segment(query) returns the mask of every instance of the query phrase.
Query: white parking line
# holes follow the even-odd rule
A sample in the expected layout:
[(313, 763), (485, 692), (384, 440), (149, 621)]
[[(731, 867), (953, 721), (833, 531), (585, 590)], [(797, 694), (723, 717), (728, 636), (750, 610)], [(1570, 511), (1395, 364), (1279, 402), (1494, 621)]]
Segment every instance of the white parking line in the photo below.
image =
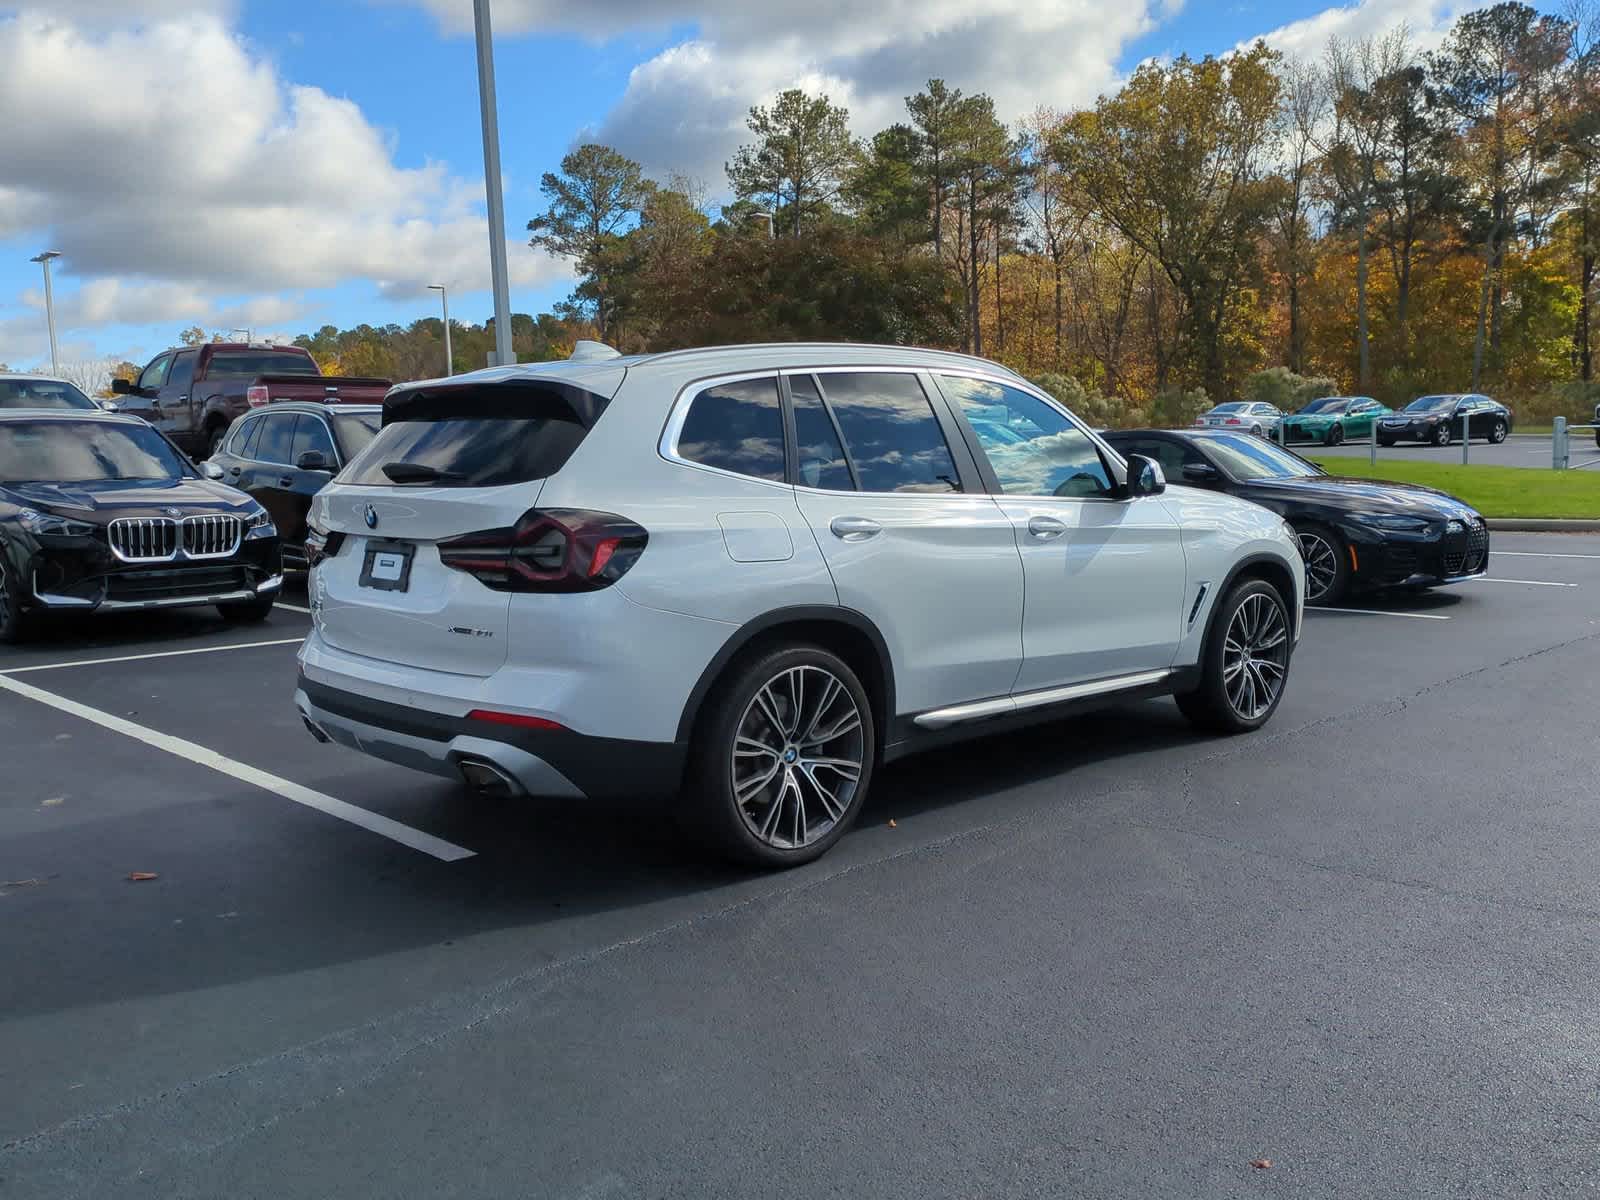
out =
[(1569, 588), (1575, 588), (1580, 586), (1576, 583), (1566, 582), (1538, 581), (1478, 576), (1472, 581), (1483, 582), (1513, 584), (1531, 586), (1547, 586)]
[(1369, 610), (1355, 608), (1305, 605), (1307, 611), (1323, 612), (1339, 614), (1372, 615), (1443, 621), (1451, 620), (1450, 616), (1434, 614), (1412, 613), (1383, 610)]
[(196, 743), (151, 730), (124, 719), (8, 677), (0, 676), (0, 688), (134, 739), (152, 747), (350, 823), (448, 863), (474, 856), (474, 852), (387, 818), (229, 758)]
[(1495, 557), (1514, 556), (1565, 559), (1600, 560), (1600, 555), (1545, 552), (1522, 552), (1497, 549), (1493, 549), (1492, 553)]
[(303, 642), (303, 637), (290, 638), (202, 647), (164, 652), (155, 652), (93, 659), (55, 662), (0, 670), (0, 675), (11, 675), (41, 671), (129, 662), (170, 657), (296, 644)]
[(282, 608), (309, 615), (311, 611), (309, 608), (292, 604), (280, 600), (275, 602), (275, 607)]

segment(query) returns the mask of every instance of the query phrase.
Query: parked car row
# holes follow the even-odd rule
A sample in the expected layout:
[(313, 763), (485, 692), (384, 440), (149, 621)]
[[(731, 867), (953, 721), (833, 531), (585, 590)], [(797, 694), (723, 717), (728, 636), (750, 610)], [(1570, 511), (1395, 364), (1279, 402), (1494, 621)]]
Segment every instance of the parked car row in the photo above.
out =
[(1380, 445), (1391, 446), (1403, 440), (1445, 446), (1468, 435), (1496, 444), (1503, 442), (1513, 429), (1513, 413), (1509, 407), (1479, 394), (1439, 394), (1420, 397), (1398, 412), (1366, 396), (1330, 396), (1313, 400), (1293, 414), (1285, 414), (1268, 403), (1235, 402), (1218, 405), (1194, 420), (1195, 427), (1244, 431), (1285, 443), (1312, 442), (1335, 447), (1348, 439), (1366, 440), (1375, 436)]
[(1197, 728), (1228, 734), (1261, 728), (1281, 703), (1307, 603), (1329, 603), (1359, 588), (1448, 584), (1486, 570), (1489, 531), (1472, 508), (1429, 489), (1337, 479), (1244, 426), (1098, 433), (1012, 371), (960, 354), (864, 345), (722, 347), (630, 357), (583, 343), (571, 359), (393, 387), (381, 406), (304, 400), (245, 405), (197, 468), (165, 430), (126, 415), (38, 408), (0, 411), (0, 638), (15, 639), (39, 611), (215, 604), (233, 620), (264, 617), (289, 565), (305, 565), (313, 627), (302, 648), (294, 702), (312, 736), (503, 795), (674, 794), (708, 842), (746, 863), (787, 867), (822, 855), (859, 815), (878, 765), (922, 749), (1141, 697), (1170, 694)]

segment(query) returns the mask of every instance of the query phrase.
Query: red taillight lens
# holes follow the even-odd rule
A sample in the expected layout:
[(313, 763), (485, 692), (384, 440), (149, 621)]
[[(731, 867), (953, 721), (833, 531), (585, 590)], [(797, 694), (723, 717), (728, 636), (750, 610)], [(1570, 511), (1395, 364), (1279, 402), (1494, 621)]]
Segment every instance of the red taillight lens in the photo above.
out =
[(467, 719), (508, 726), (547, 731), (566, 731), (564, 726), (555, 721), (530, 715), (489, 710), (477, 709), (469, 711)]
[(270, 397), (268, 388), (264, 386), (248, 386), (246, 393), (247, 404), (251, 407), (258, 407), (268, 405)]
[(1243, 422), (1238, 418), (1234, 417), (1230, 417), (1225, 420), (1225, 425), (1241, 425)]
[(513, 527), (469, 533), (438, 543), (438, 553), (444, 566), (469, 573), (494, 591), (566, 593), (598, 590), (618, 581), (632, 566), (648, 543), (646, 530), (615, 514), (584, 510), (530, 510)]
[(309, 526), (303, 544), (308, 566), (314, 568), (326, 559), (337, 555), (345, 539), (345, 534), (338, 531), (325, 534)]

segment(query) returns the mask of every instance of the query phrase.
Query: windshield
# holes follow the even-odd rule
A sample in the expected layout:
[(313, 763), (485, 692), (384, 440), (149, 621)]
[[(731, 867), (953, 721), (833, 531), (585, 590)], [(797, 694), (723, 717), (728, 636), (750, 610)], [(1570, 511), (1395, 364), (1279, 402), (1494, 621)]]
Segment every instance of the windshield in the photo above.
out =
[(362, 451), (378, 432), (381, 422), (381, 412), (374, 411), (367, 413), (336, 413), (332, 415), (338, 441), (347, 461)]
[(1407, 405), (1405, 411), (1410, 412), (1421, 412), (1432, 411), (1450, 408), (1454, 405), (1456, 399), (1455, 395), (1436, 395), (1422, 397)]
[(1307, 404), (1300, 412), (1307, 414), (1335, 414), (1343, 412), (1351, 402), (1348, 398), (1338, 397), (1326, 397)]
[(41, 379), (0, 379), (0, 409), (45, 409), (96, 410), (99, 406), (75, 386), (64, 381)]
[(1237, 402), (1232, 402), (1216, 405), (1210, 412), (1216, 414), (1236, 413), (1244, 410), (1247, 405)]
[(162, 436), (149, 426), (73, 420), (0, 421), (0, 483), (42, 482), (77, 483), (123, 480), (166, 481), (193, 475), (183, 459)]
[(1258, 438), (1237, 436), (1223, 436), (1195, 440), (1235, 478), (1241, 480), (1303, 477), (1322, 474), (1319, 468), (1307, 460)]
[(208, 378), (229, 377), (252, 377), (270, 374), (294, 374), (317, 375), (319, 371), (313, 360), (303, 352), (274, 352), (225, 351), (213, 353), (206, 372)]

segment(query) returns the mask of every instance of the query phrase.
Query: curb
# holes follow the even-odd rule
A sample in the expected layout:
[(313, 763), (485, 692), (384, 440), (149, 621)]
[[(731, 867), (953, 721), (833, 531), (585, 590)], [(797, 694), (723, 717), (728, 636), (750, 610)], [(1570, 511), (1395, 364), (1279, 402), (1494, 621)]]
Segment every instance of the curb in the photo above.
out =
[(1600, 533), (1600, 520), (1588, 519), (1534, 519), (1512, 518), (1485, 518), (1491, 530), (1511, 532), (1545, 532)]

